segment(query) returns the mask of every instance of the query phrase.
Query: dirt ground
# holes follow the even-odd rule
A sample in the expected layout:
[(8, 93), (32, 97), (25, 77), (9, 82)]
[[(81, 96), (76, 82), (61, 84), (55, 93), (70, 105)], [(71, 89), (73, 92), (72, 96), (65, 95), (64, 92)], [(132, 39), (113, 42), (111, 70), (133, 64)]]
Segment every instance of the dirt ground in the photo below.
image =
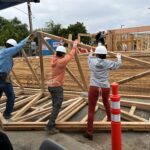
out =
[[(8, 135), (13, 145), (14, 149), (15, 150), (39, 150), (40, 145), (44, 140), (48, 138), (53, 140), (60, 144), (66, 148), (66, 150), (111, 150), (111, 136), (110, 132), (99, 132), (94, 134), (94, 140), (90, 141), (86, 139), (81, 135), (84, 133), (67, 133), (61, 132), (57, 134), (53, 135), (49, 135), (44, 131), (6, 131), (5, 133)], [(122, 150), (150, 150), (150, 132), (123, 132), (122, 135)]]

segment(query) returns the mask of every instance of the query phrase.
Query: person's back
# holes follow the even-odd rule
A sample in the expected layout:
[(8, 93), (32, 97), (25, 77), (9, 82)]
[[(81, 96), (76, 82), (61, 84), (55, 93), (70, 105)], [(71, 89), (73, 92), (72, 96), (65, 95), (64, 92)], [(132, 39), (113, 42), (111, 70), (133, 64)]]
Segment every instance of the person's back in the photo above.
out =
[(5, 119), (9, 119), (11, 118), (11, 114), (13, 110), (15, 98), (15, 94), (13, 88), (13, 84), (12, 86), (11, 81), (9, 75), (12, 69), (13, 65), (13, 56), (18, 53), (21, 49), (26, 43), (28, 40), (28, 38), (27, 38), (23, 40), (18, 44), (17, 43), (14, 39), (10, 39), (6, 41), (6, 48), (1, 49), (0, 52), (0, 98), (2, 97), (3, 93), (4, 92), (7, 98), (5, 111), (3, 112), (3, 116)]
[(108, 76), (109, 70), (116, 69), (121, 65), (121, 55), (119, 54), (117, 54), (117, 61), (106, 60), (107, 50), (105, 46), (99, 45), (96, 49), (94, 53), (95, 53), (95, 55), (94, 57), (91, 53), (88, 57), (88, 62), (89, 68), (91, 71), (90, 85), (88, 93), (88, 114), (87, 129), (86, 134), (85, 132), (84, 137), (90, 139), (88, 140), (93, 140), (93, 126), (95, 107), (97, 102), (100, 95), (102, 96), (102, 101), (105, 108), (107, 117), (107, 121), (110, 121), (111, 119), (110, 106), (109, 99), (110, 87), (108, 79)]
[(52, 56), (51, 64), (52, 72), (49, 82), (48, 80), (48, 86), (52, 87), (57, 86), (63, 86), (65, 73), (66, 66), (71, 59), (72, 59), (75, 54), (76, 50), (74, 47), (68, 54), (60, 56), (58, 54), (62, 52), (60, 51), (64, 51), (64, 47), (60, 46), (59, 46), (57, 50), (56, 49), (56, 53)]
[(120, 67), (119, 66), (121, 65), (121, 59), (119, 59), (119, 60), (115, 62), (115, 61), (108, 60), (106, 59), (102, 59), (97, 57), (93, 58), (92, 57), (90, 54), (88, 60), (89, 67), (91, 71), (91, 74), (90, 85), (94, 85), (100, 87), (108, 87), (110, 86), (109, 83), (108, 79), (109, 71), (110, 70), (116, 69)]
[(63, 87), (65, 72), (66, 66), (68, 62), (72, 59), (76, 52), (77, 48), (77, 42), (76, 40), (73, 44), (73, 47), (71, 51), (67, 54), (66, 55), (66, 50), (64, 46), (61, 46), (57, 47), (56, 52), (53, 56), (51, 61), (52, 73), (50, 78), (48, 82), (48, 89), (52, 97), (52, 101), (53, 109), (51, 114), (49, 118), (49, 121), (45, 128), (45, 130), (46, 130), (51, 134), (57, 133), (58, 131), (59, 130), (55, 129), (55, 122), (61, 107), (63, 100)]

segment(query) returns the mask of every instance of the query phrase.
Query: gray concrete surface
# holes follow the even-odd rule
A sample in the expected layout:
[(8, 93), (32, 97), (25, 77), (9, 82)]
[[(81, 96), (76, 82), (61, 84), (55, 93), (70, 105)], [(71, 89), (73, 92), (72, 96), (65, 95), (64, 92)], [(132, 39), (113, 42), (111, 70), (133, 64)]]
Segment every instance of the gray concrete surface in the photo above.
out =
[[(64, 146), (66, 149), (67, 150), (111, 150), (111, 134), (108, 132), (103, 132), (95, 133), (94, 136), (94, 141), (90, 141), (86, 139), (81, 135), (84, 133), (61, 133), (53, 135), (49, 135), (44, 131), (6, 131), (5, 133), (8, 135), (13, 145), (14, 149), (15, 150), (38, 150), (40, 146), (40, 145), (45, 139), (49, 138)], [(150, 150), (150, 133), (148, 132), (143, 133), (141, 132), (124, 132), (122, 135), (122, 142), (123, 150)]]

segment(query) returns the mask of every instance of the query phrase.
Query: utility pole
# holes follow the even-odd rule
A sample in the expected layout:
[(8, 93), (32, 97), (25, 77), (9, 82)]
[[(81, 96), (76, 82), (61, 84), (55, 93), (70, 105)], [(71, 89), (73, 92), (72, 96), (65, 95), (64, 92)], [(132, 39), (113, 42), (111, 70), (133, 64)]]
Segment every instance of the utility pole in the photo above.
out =
[(30, 0), (28, 0), (27, 4), (28, 10), (29, 23), (30, 29), (30, 33), (34, 32), (33, 31), (32, 20), (32, 14), (31, 9)]

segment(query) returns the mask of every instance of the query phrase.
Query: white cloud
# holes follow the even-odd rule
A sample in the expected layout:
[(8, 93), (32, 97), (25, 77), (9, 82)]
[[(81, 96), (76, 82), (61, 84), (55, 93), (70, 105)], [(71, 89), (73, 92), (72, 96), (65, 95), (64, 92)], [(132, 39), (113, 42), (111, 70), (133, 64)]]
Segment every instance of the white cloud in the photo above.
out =
[[(125, 25), (127, 27), (139, 26), (144, 25), (149, 25), (150, 14), (150, 10), (148, 8), (150, 7), (150, 3), (146, 0), (125, 0), (107, 0), (103, 1), (97, 0), (78, 0), (74, 1), (70, 0), (41, 0), (41, 3), (37, 3), (37, 4), (32, 3), (32, 12), (34, 17), (33, 21), (33, 25), (34, 29), (36, 28), (45, 27), (45, 22), (52, 20), (56, 23), (60, 23), (64, 27), (77, 22), (77, 21), (82, 22), (83, 22), (89, 32), (93, 33), (98, 31), (102, 29), (105, 29), (120, 28), (121, 25)], [(24, 23), (28, 23), (28, 16), (13, 7), (3, 10), (0, 11), (0, 16), (10, 19), (17, 17)], [(27, 4), (23, 4), (19, 5), (14, 7), (16, 7), (26, 12), (27, 12)]]

